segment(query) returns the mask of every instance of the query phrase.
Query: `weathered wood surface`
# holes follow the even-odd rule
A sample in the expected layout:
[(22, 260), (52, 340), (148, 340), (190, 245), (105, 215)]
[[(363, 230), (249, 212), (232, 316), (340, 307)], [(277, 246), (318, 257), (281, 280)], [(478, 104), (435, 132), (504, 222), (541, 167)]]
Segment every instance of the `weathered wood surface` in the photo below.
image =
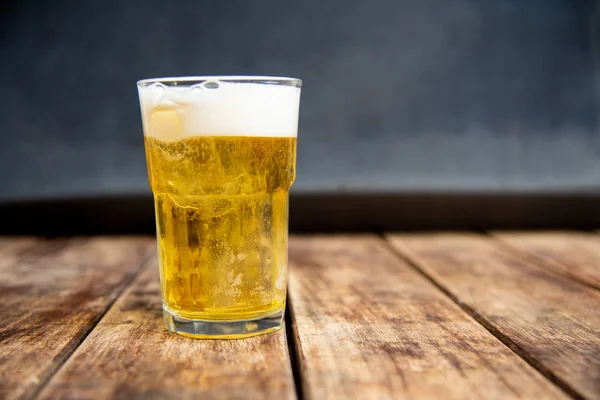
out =
[(438, 289), (390, 251), (384, 241), (374, 236), (349, 237), (312, 236), (293, 238), (290, 245), (290, 300), (301, 381), (301, 392), (308, 399), (397, 399), (408, 398), (455, 399), (562, 398), (564, 394), (463, 311)]
[(411, 259), (420, 269), (523, 357), (572, 395), (600, 399), (600, 291), (545, 268), (534, 266), (523, 258), (510, 253), (492, 238), (475, 234), (419, 234), (413, 235), (391, 235), (390, 240), (397, 249)]
[(163, 324), (158, 271), (155, 260), (142, 272), (107, 313), (74, 354), (42, 391), (40, 399), (209, 399), (292, 399), (296, 397), (290, 360), (284, 331), (242, 340), (227, 341), (195, 340), (168, 333)]
[(531, 256), (536, 264), (548, 267), (563, 274), (586, 283), (600, 289), (600, 235), (588, 232), (564, 231), (560, 232), (494, 232), (494, 236), (511, 246)]
[(146, 238), (99, 238), (90, 239), (75, 239), (47, 240), (31, 238), (0, 238), (0, 399), (15, 399), (31, 397), (75, 349), (147, 258), (152, 247)]
[[(154, 238), (82, 238), (47, 240), (35, 238), (0, 238), (0, 399), (40, 398), (47, 399), (178, 398), (296, 398), (291, 362), (298, 364), (299, 390), (306, 398), (563, 398), (566, 392), (577, 397), (600, 398), (600, 294), (597, 274), (600, 257), (600, 234), (571, 232), (523, 234), (503, 232), (496, 239), (478, 234), (434, 234), (390, 235), (390, 244), (375, 236), (326, 236), (292, 237), (290, 245), (290, 312), (296, 357), (291, 361), (284, 331), (239, 341), (197, 341), (171, 334), (163, 328)], [(393, 246), (416, 265), (409, 265), (389, 248)]]

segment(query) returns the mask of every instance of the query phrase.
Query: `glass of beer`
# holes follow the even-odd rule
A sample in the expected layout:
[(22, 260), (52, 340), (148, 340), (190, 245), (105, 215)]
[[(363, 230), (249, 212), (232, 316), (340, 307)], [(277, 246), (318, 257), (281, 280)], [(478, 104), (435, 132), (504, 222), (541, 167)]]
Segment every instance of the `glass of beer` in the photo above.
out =
[(148, 79), (138, 82), (149, 180), (154, 195), (159, 263), (164, 320), (168, 330), (182, 335), (197, 338), (241, 338), (278, 330), (282, 325), (285, 307), (287, 283), (288, 193), (295, 178), (296, 144), (301, 81), (293, 78), (241, 76), (216, 76)]

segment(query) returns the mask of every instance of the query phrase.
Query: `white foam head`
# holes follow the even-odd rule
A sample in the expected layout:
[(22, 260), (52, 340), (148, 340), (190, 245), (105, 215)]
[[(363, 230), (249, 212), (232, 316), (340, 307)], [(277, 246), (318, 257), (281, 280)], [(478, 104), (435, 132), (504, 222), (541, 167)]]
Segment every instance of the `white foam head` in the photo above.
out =
[(249, 77), (200, 77), (198, 78), (174, 78), (143, 80), (138, 83), (138, 87), (145, 135), (169, 141), (196, 136), (250, 136), (273, 137), (297, 137), (297, 132), (301, 81), (289, 78)]

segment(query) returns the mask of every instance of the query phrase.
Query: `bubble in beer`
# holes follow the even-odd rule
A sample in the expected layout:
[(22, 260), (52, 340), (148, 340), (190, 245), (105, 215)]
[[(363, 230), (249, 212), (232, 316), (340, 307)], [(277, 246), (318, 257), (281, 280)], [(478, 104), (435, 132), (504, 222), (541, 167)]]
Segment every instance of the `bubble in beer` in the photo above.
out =
[(217, 82), (211, 81), (209, 82), (204, 83), (204, 87), (208, 88), (209, 89), (217, 89), (219, 88), (219, 84)]

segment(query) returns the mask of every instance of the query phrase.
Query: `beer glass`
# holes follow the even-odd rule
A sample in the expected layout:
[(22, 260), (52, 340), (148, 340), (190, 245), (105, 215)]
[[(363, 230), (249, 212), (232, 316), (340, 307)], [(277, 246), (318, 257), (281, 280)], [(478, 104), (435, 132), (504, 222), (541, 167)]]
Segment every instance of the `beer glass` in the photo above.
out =
[(242, 338), (281, 329), (286, 297), (287, 281), (288, 193), (295, 178), (296, 144), (301, 81), (293, 78), (241, 76), (215, 76), (148, 79), (138, 82), (149, 179), (155, 202), (158, 254), (165, 325), (172, 332), (196, 338)]

